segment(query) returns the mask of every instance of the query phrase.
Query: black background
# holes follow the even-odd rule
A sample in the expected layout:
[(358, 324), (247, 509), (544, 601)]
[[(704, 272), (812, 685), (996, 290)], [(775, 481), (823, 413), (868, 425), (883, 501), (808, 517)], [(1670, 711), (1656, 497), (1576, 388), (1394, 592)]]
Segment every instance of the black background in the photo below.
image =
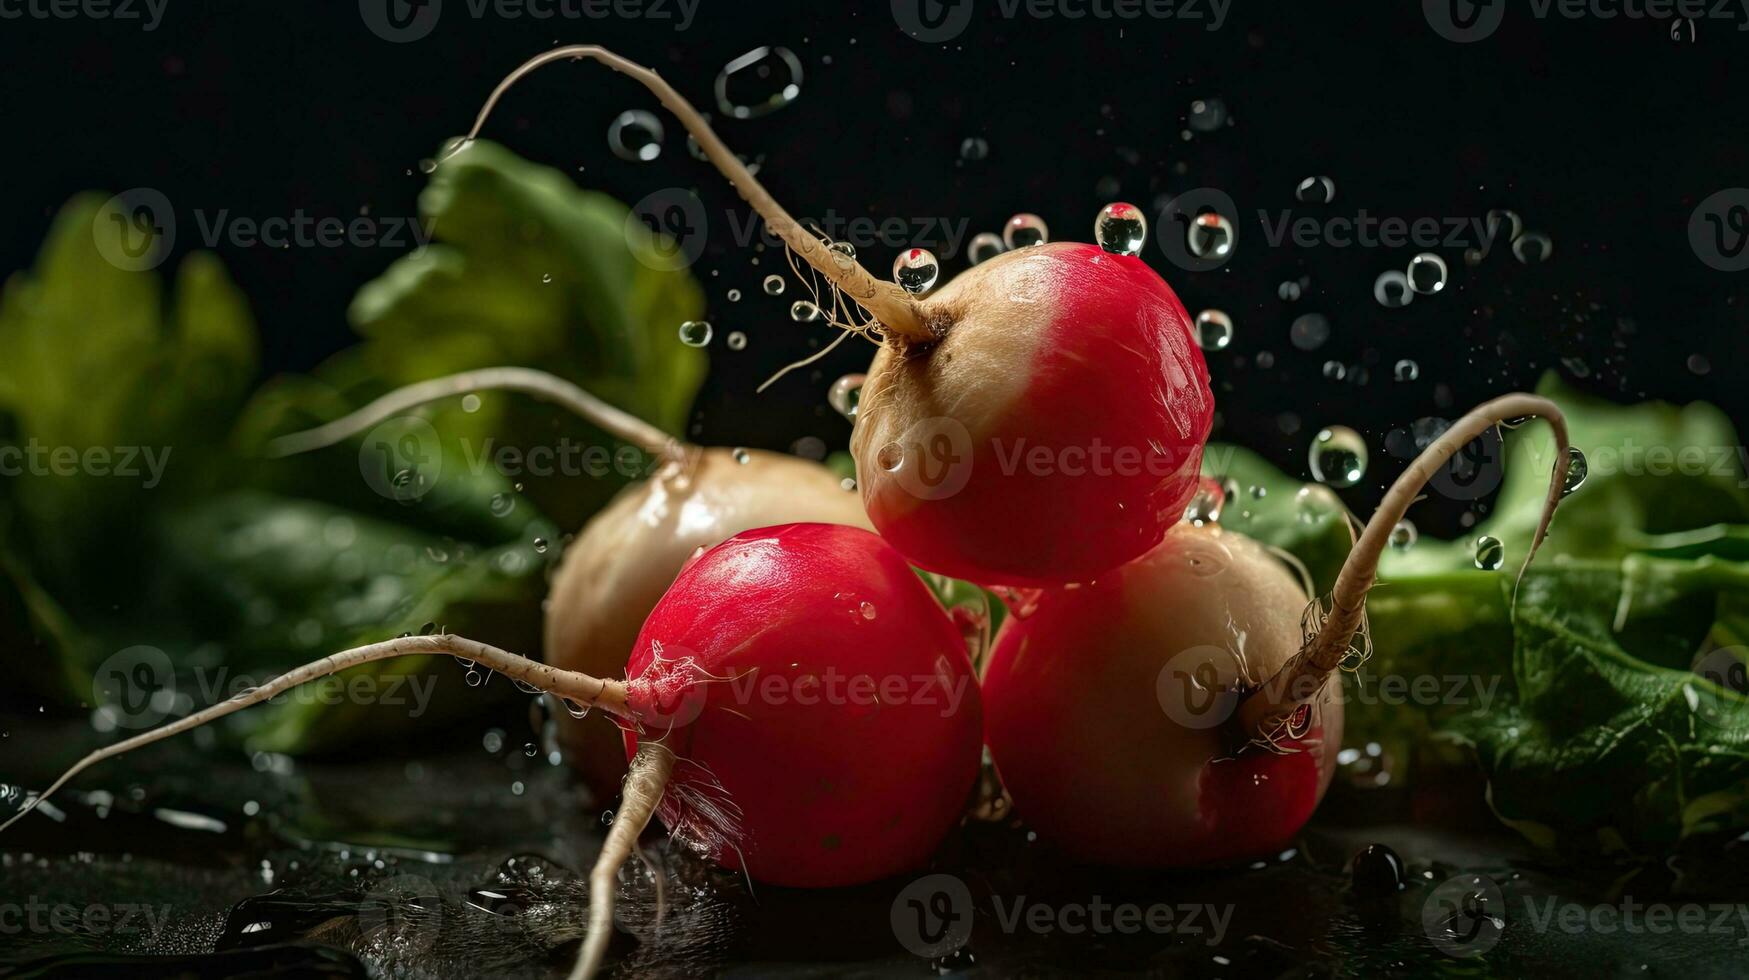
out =
[[(1214, 185), (1237, 200), (1242, 219), (1236, 256), (1217, 272), (1190, 274), (1170, 266), (1154, 240), (1144, 253), (1194, 311), (1218, 305), (1236, 321), (1233, 347), (1210, 357), (1225, 438), (1254, 447), (1303, 476), (1308, 437), (1322, 424), (1350, 424), (1368, 436), (1376, 463), (1355, 505), (1397, 471), (1380, 446), (1385, 432), (1423, 415), (1452, 415), (1487, 396), (1531, 384), (1551, 366), (1610, 398), (1712, 399), (1743, 420), (1747, 273), (1718, 273), (1698, 261), (1686, 233), (1695, 205), (1717, 190), (1749, 183), (1749, 36), (1736, 20), (1701, 20), (1673, 41), (1669, 20), (1533, 17), (1529, 3), (1509, 3), (1502, 28), (1479, 43), (1454, 44), (1431, 30), (1420, 3), (1235, 2), (1219, 31), (1200, 20), (1005, 17), (997, 0), (976, 0), (971, 26), (949, 44), (924, 44), (901, 33), (889, 4), (703, 2), (688, 30), (658, 19), (472, 16), (467, 0), (448, 0), (433, 33), (413, 43), (390, 44), (368, 30), (356, 2), (228, 3), (169, 0), (162, 24), (30, 17), (0, 20), (7, 146), (0, 265), (28, 267), (56, 209), (77, 190), (155, 187), (172, 199), (179, 221), (178, 253), (199, 245), (194, 211), (253, 217), (411, 215), (424, 180), (417, 162), (467, 126), (494, 82), (525, 58), (556, 43), (599, 42), (658, 69), (681, 91), (708, 108), (712, 78), (728, 60), (764, 43), (791, 47), (807, 67), (799, 100), (762, 120), (717, 122), (732, 148), (763, 160), (762, 179), (796, 213), (969, 219), (968, 236), (1025, 209), (1042, 214), (1058, 238), (1087, 240), (1105, 181), (1150, 211), (1159, 195)], [(709, 443), (783, 447), (809, 433), (841, 446), (849, 428), (823, 407), (825, 383), (865, 364), (870, 350), (845, 345), (813, 380), (803, 371), (756, 398), (757, 381), (829, 337), (787, 319), (788, 302), (759, 292), (774, 256), (757, 266), (720, 226), (699, 266), (718, 331), (694, 435)], [(512, 92), (484, 135), (630, 202), (664, 186), (696, 187), (714, 216), (738, 204), (720, 177), (689, 155), (672, 119), (660, 160), (629, 164), (606, 151), (605, 129), (620, 110), (657, 107), (644, 90), (596, 65), (552, 66)], [(1404, 265), (1417, 249), (1268, 247), (1255, 213), (1473, 218), (1507, 206), (1555, 241), (1550, 262), (1521, 266), (1503, 245), (1473, 269), (1450, 247), (1451, 286), (1398, 311), (1373, 302), (1373, 277)], [(350, 342), (346, 303), (396, 256), (386, 248), (245, 248), (217, 246), (254, 306), (270, 371), (305, 370)], [(1316, 353), (1291, 348), (1287, 325), (1304, 311), (1328, 315), (1333, 338)], [(1214, 97), (1227, 103), (1234, 125), (1182, 139), (1190, 103)], [(1295, 203), (1294, 185), (1313, 173), (1334, 177), (1338, 198), (1323, 209)], [(1370, 365), (1367, 385), (1325, 379), (1326, 359)], [(1277, 283), (1305, 275), (1312, 285), (1296, 304), (1278, 299)], [(960, 161), (962, 139), (986, 139), (987, 160)], [(1397, 358), (1420, 362), (1419, 382), (1392, 381)], [(893, 249), (864, 249), (869, 268), (885, 275)], [(720, 338), (738, 328), (752, 338), (745, 352), (727, 352)], [(1281, 413), (1296, 413), (1301, 427), (1284, 433)]]

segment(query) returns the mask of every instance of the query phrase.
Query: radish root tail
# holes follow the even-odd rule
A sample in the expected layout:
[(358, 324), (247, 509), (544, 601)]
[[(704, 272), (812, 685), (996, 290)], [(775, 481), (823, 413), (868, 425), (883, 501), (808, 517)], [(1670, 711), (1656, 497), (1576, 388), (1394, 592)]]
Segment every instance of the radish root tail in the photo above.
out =
[(80, 759), (40, 794), (33, 795), (19, 812), (0, 824), (0, 833), (5, 831), (81, 772), (95, 764), (163, 740), (266, 701), (294, 687), (366, 663), (413, 655), (448, 655), (505, 675), (513, 680), (583, 706), (600, 707), (617, 715), (630, 716), (624, 681), (597, 678), (543, 664), (464, 637), (446, 634), (403, 637), (344, 651), (307, 664), (186, 717), (93, 752)]
[(771, 195), (715, 133), (697, 109), (652, 70), (596, 45), (571, 45), (549, 50), (527, 61), (503, 79), (487, 99), (467, 137), (451, 147), (447, 155), (453, 155), (477, 139), (493, 109), (507, 90), (528, 74), (554, 61), (591, 59), (639, 82), (678, 119), (713, 165), (787, 246), (879, 321), (886, 338), (925, 344), (939, 338), (924, 320), (918, 302), (895, 283), (877, 279), (848, 255), (832, 250), (817, 237), (802, 227)]
[(1301, 711), (1322, 688), (1328, 674), (1352, 659), (1354, 638), (1362, 636), (1362, 657), (1367, 649), (1365, 614), (1366, 596), (1375, 583), (1378, 563), (1395, 525), (1401, 520), (1428, 482), (1462, 447), (1507, 420), (1536, 415), (1549, 424), (1555, 439), (1555, 458), (1547, 497), (1531, 544), (1518, 573), (1514, 593), (1544, 539), (1564, 492), (1570, 447), (1564, 415), (1552, 401), (1532, 394), (1514, 393), (1485, 402), (1458, 420), (1418, 456), (1392, 485), (1348, 555), (1326, 606), (1319, 602), (1307, 615), (1307, 643), (1276, 675), (1248, 695), (1239, 707), (1239, 725), (1257, 742), (1275, 744), (1306, 727), (1307, 712)]
[(604, 961), (612, 934), (618, 870), (637, 850), (638, 839), (655, 812), (674, 769), (676, 758), (672, 751), (658, 742), (641, 743), (631, 762), (623, 784), (622, 799), (597, 861), (590, 874), (590, 904), (587, 933), (569, 980), (586, 980), (596, 975)]
[(494, 367), (454, 374), (404, 386), (337, 420), (309, 430), (279, 437), (268, 445), (268, 455), (277, 458), (325, 448), (369, 430), (373, 426), (408, 410), (450, 397), (486, 390), (516, 391), (558, 405), (622, 441), (644, 449), (667, 460), (680, 460), (686, 453), (687, 445), (660, 429), (612, 405), (565, 379), (534, 369), (518, 367)]

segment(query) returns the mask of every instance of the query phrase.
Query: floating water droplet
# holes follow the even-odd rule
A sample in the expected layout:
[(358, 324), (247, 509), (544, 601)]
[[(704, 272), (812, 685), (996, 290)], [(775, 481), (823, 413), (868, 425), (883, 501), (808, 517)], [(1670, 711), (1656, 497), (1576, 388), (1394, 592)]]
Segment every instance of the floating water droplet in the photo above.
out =
[(1229, 117), (1227, 106), (1220, 98), (1197, 99), (1191, 103), (1186, 121), (1187, 125), (1193, 130), (1206, 133), (1215, 131), (1226, 125)]
[(619, 114), (610, 125), (607, 136), (610, 150), (621, 159), (637, 162), (647, 162), (655, 159), (660, 155), (664, 132), (663, 124), (654, 114), (644, 110), (628, 110)]
[(1210, 477), (1201, 477), (1198, 482), (1197, 489), (1186, 508), (1183, 519), (1196, 526), (1218, 523), (1226, 500), (1226, 494), (1221, 484)]
[(1512, 252), (1519, 262), (1528, 265), (1538, 264), (1547, 260), (1552, 253), (1553, 244), (1549, 236), (1540, 232), (1530, 231), (1512, 241)]
[(1235, 238), (1234, 229), (1230, 221), (1218, 212), (1207, 212), (1196, 216), (1186, 227), (1187, 246), (1193, 255), (1200, 258), (1224, 258), (1231, 253)]
[(541, 282), (544, 284), (549, 284), (553, 281), (553, 277), (551, 273), (543, 273), (541, 277)]
[(939, 276), (940, 264), (933, 252), (924, 248), (911, 248), (902, 251), (895, 260), (893, 267), (893, 278), (907, 292), (915, 295), (925, 293), (935, 285)]
[(1296, 199), (1304, 203), (1327, 204), (1333, 201), (1336, 189), (1333, 179), (1327, 176), (1313, 176), (1302, 179), (1295, 189)]
[(1503, 542), (1487, 534), (1476, 538), (1474, 560), (1475, 566), (1479, 569), (1489, 571), (1497, 570), (1504, 564), (1505, 552)]
[(682, 323), (679, 328), (679, 338), (683, 344), (692, 347), (703, 347), (709, 344), (713, 335), (713, 327), (708, 321), (698, 320), (690, 320)]
[(779, 46), (760, 46), (729, 62), (716, 76), (714, 88), (718, 109), (734, 119), (749, 119), (767, 115), (790, 104), (799, 96), (803, 79), (803, 64), (790, 49)]
[(780, 275), (769, 275), (763, 280), (762, 287), (767, 295), (777, 296), (782, 294), (785, 290), (785, 281)]
[(1217, 309), (1208, 309), (1197, 314), (1193, 339), (1198, 347), (1206, 351), (1218, 351), (1226, 349), (1231, 342), (1233, 335), (1233, 324), (1227, 313)]
[(750, 451), (745, 448), (737, 447), (732, 450), (732, 457), (737, 464), (746, 465), (750, 463), (752, 459)]
[(1365, 476), (1368, 460), (1368, 452), (1364, 439), (1354, 430), (1344, 426), (1331, 426), (1319, 431), (1310, 448), (1309, 457), (1310, 469), (1315, 480), (1331, 487), (1345, 488), (1354, 486)]
[(1374, 286), (1374, 297), (1379, 304), (1387, 308), (1400, 308), (1408, 305), (1413, 299), (1414, 292), (1411, 287), (1408, 275), (1400, 270), (1386, 270), (1376, 278)]
[(1416, 361), (1409, 359), (1400, 359), (1394, 366), (1393, 375), (1398, 382), (1411, 382), (1417, 380), (1419, 376), (1419, 367)]
[(818, 321), (823, 316), (820, 308), (811, 301), (803, 300), (793, 302), (790, 308), (790, 317), (797, 322), (811, 322)]
[(476, 668), (470, 667), (467, 671), (465, 677), (466, 684), (471, 687), (479, 687), (484, 681), (484, 677), (480, 671)]
[(884, 471), (891, 472), (898, 470), (904, 462), (904, 450), (901, 444), (894, 441), (881, 447), (877, 454), (876, 462)]
[(1687, 368), (1694, 374), (1698, 376), (1704, 376), (1710, 373), (1711, 369), (1710, 360), (1704, 355), (1698, 353), (1689, 355), (1686, 361)]
[(968, 261), (973, 265), (986, 261), (1002, 253), (1006, 248), (1002, 238), (994, 233), (988, 232), (981, 232), (973, 236), (967, 248)]
[(742, 297), (741, 291), (737, 288), (731, 288), (725, 293), (729, 302), (739, 302)]
[(490, 499), (489, 505), (491, 513), (498, 518), (506, 517), (515, 510), (515, 497), (508, 493), (500, 492), (494, 494)]
[(1147, 221), (1141, 209), (1127, 202), (1114, 202), (1101, 209), (1095, 223), (1095, 240), (1105, 252), (1133, 256), (1139, 255), (1146, 241), (1147, 233)]
[(748, 339), (744, 332), (738, 331), (732, 331), (726, 338), (726, 346), (733, 351), (739, 351), (744, 349), (747, 345)]
[(1432, 252), (1424, 252), (1413, 257), (1409, 263), (1406, 275), (1409, 285), (1417, 294), (1428, 295), (1438, 293), (1445, 287), (1448, 275), (1448, 266), (1444, 259)]
[(1562, 495), (1568, 495), (1581, 488), (1588, 476), (1588, 460), (1584, 453), (1576, 447), (1569, 447), (1567, 451), (1567, 469), (1564, 477)]
[(548, 541), (542, 537), (535, 537), (532, 542), (534, 550), (539, 554), (545, 554), (549, 546)]
[(1002, 239), (1006, 249), (1012, 249), (1044, 244), (1048, 242), (1048, 227), (1042, 218), (1033, 213), (1020, 213), (1012, 216), (1004, 226)]
[(842, 376), (833, 382), (828, 392), (828, 403), (834, 410), (847, 419), (854, 421), (857, 413), (861, 390), (867, 376), (859, 372)]
[(1331, 331), (1330, 324), (1327, 318), (1320, 314), (1308, 313), (1296, 318), (1290, 326), (1290, 342), (1298, 349), (1305, 351), (1312, 351), (1322, 346), (1329, 338)]
[(1418, 529), (1409, 519), (1405, 518), (1394, 525), (1388, 536), (1389, 547), (1399, 551), (1406, 551), (1413, 547), (1418, 539)]
[(1287, 280), (1278, 285), (1278, 297), (1284, 301), (1292, 302), (1300, 299), (1302, 295), (1302, 287), (1297, 281)]
[(989, 146), (986, 140), (981, 137), (973, 137), (963, 138), (959, 150), (960, 159), (967, 162), (978, 162), (987, 158), (989, 151)]

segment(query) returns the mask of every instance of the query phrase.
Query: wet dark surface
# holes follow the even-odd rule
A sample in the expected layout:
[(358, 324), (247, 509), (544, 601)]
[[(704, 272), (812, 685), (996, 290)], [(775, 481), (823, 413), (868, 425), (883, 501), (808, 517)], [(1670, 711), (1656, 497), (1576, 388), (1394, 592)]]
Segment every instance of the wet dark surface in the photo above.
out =
[[(1458, 776), (1417, 792), (1338, 785), (1295, 847), (1246, 867), (1165, 874), (1065, 867), (1016, 823), (968, 823), (917, 876), (821, 893), (754, 886), (650, 839), (649, 856), (666, 880), (667, 914), (656, 924), (654, 880), (634, 864), (624, 870), (612, 969), (625, 976), (1027, 975), (1316, 976), (1417, 973), (1518, 976), (1743, 976), (1749, 960), (1749, 843), (1710, 841), (1668, 861), (1572, 866), (1536, 852), (1499, 826), (1481, 805), (1479, 787)], [(518, 732), (482, 729), (482, 740), (421, 756), (306, 763), (177, 741), (104, 766), (0, 839), (0, 893), (8, 914), (0, 977), (122, 976), (543, 977), (563, 975), (577, 947), (587, 892), (583, 876), (602, 838), (602, 815), (563, 768)], [(40, 787), (73, 745), (96, 740), (75, 726), (11, 723), (0, 760), (10, 810), (21, 786)]]

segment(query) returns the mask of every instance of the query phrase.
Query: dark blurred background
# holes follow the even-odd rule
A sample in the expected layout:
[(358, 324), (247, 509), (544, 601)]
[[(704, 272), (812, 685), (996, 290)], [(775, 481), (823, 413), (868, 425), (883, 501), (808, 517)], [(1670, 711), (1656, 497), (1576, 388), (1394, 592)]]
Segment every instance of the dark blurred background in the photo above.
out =
[[(1216, 437), (1244, 443), (1304, 476), (1306, 443), (1321, 425), (1347, 423), (1367, 435), (1376, 465), (1350, 500), (1360, 507), (1400, 466), (1382, 450), (1385, 433), (1424, 415), (1448, 415), (1557, 369), (1586, 389), (1618, 399), (1709, 399), (1744, 419), (1748, 273), (1716, 272), (1689, 245), (1690, 214), (1712, 193), (1749, 182), (1749, 39), (1744, 20), (1534, 17), (1530, 3), (1509, 3), (1493, 36), (1458, 44), (1434, 31), (1422, 3), (1236, 3), (1223, 13), (1201, 0), (1172, 18), (1095, 16), (1111, 3), (1069, 2), (1044, 19), (994, 0), (970, 0), (971, 20), (951, 41), (924, 44), (899, 28), (915, 5), (700, 1), (687, 25), (679, 0), (647, 0), (644, 16), (533, 16), (559, 0), (497, 6), (447, 0), (427, 37), (391, 44), (367, 26), (369, 4), (165, 2), (159, 24), (141, 0), (131, 0), (135, 20), (39, 17), (9, 0), (0, 31), (10, 161), (0, 207), (0, 266), (26, 268), (58, 207), (80, 189), (159, 188), (184, 217), (197, 209), (246, 216), (411, 216), (425, 179), (417, 163), (467, 126), (495, 81), (525, 58), (557, 43), (599, 42), (658, 69), (683, 93), (709, 109), (713, 79), (729, 61), (763, 44), (791, 48), (805, 66), (798, 99), (762, 119), (717, 121), (718, 130), (795, 214), (967, 220), (967, 237), (1024, 210), (1043, 215), (1055, 238), (1087, 240), (1099, 206), (1117, 198), (1146, 206), (1193, 187), (1218, 186), (1238, 202), (1241, 232), (1234, 257), (1216, 272), (1182, 272), (1151, 238), (1145, 253), (1192, 310), (1221, 307), (1236, 324), (1230, 348), (1209, 355), (1223, 421)], [(797, 291), (765, 297), (759, 281), (775, 268), (716, 225), (699, 266), (718, 332), (693, 434), (706, 442), (786, 448), (806, 434), (840, 447), (849, 427), (825, 406), (825, 383), (864, 366), (871, 350), (854, 344), (755, 397), (756, 383), (830, 336), (786, 316)], [(548, 68), (511, 93), (484, 134), (630, 203), (664, 186), (695, 187), (713, 216), (740, 207), (722, 179), (691, 155), (671, 117), (659, 159), (630, 163), (609, 153), (605, 133), (620, 111), (658, 108), (634, 83), (588, 64)], [(1434, 248), (1450, 266), (1450, 286), (1399, 310), (1375, 302), (1373, 280), (1420, 249), (1268, 246), (1256, 211), (1471, 219), (1508, 207), (1554, 242), (1548, 262), (1521, 264), (1502, 239), (1473, 267), (1456, 247)], [(255, 307), (270, 371), (304, 371), (349, 343), (348, 300), (399, 253), (386, 248), (237, 248), (217, 249)], [(1330, 341), (1310, 353), (1289, 344), (1289, 323), (1305, 312), (1329, 317)], [(1332, 205), (1296, 203), (1295, 185), (1316, 174), (1336, 181)], [(1220, 99), (1230, 118), (1206, 133), (1191, 106)], [(866, 265), (884, 276), (896, 249), (863, 248)], [(184, 219), (175, 252), (199, 247), (199, 228)], [(1393, 380), (1395, 361), (1418, 361), (1419, 381)], [(1307, 277), (1298, 301), (1281, 299), (1280, 283)], [(988, 145), (984, 159), (963, 158), (968, 137)], [(739, 353), (723, 346), (731, 329), (751, 338)], [(1347, 381), (1324, 376), (1328, 360), (1345, 365)], [(944, 258), (948, 274), (966, 266), (963, 254)]]

